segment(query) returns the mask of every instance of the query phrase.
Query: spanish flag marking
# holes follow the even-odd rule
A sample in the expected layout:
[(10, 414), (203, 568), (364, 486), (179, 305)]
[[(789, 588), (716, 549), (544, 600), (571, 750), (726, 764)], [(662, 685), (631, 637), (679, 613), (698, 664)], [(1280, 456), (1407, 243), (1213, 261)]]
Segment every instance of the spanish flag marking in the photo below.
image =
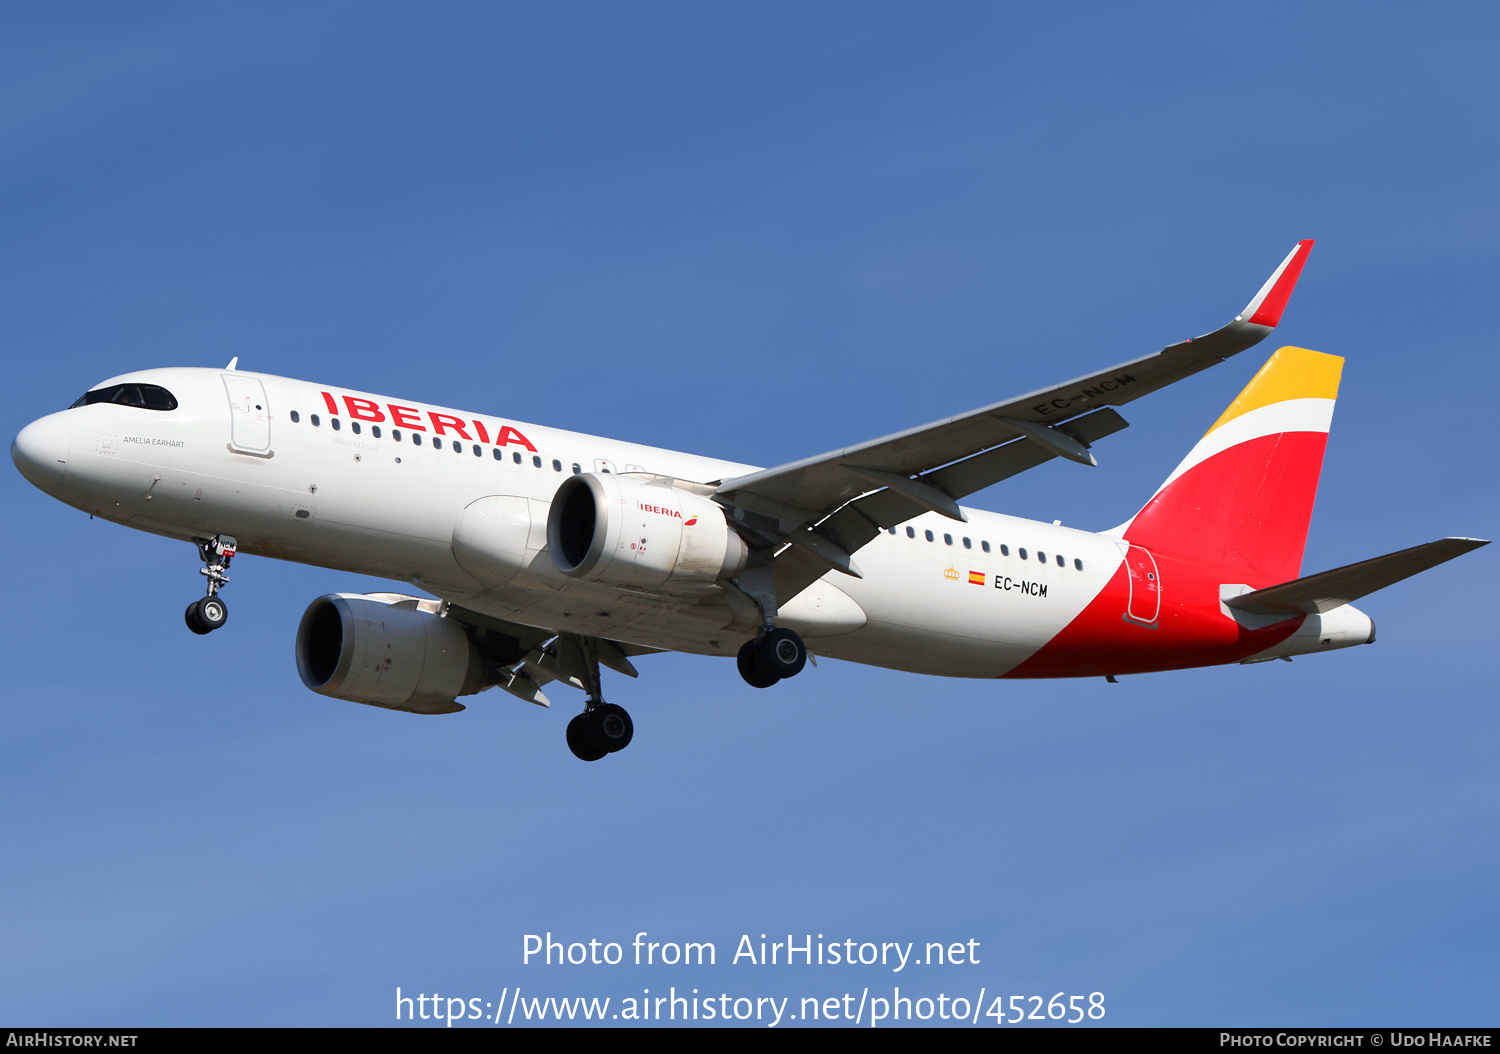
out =
[(986, 581), (986, 577), (984, 573), (979, 571), (970, 571), (968, 577), (968, 583), (978, 585), (984, 585)]

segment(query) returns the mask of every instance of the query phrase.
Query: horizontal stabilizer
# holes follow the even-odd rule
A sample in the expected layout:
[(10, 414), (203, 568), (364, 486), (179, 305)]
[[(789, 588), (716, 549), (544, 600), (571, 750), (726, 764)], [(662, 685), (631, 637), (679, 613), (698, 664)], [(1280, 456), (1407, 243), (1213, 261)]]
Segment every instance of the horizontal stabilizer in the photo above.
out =
[(1487, 544), (1487, 540), (1450, 537), (1238, 596), (1225, 601), (1227, 606), (1247, 613), (1263, 615), (1325, 613)]

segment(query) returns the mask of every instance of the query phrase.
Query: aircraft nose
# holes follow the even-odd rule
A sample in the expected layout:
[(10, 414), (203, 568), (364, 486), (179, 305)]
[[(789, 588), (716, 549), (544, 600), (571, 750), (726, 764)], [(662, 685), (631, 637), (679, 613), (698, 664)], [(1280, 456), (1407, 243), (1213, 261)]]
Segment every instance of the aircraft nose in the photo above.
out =
[(70, 452), (70, 431), (68, 422), (59, 419), (64, 415), (60, 413), (42, 418), (26, 426), (14, 439), (11, 446), (12, 459), (24, 477), (44, 491), (48, 491), (60, 481), (65, 473)]

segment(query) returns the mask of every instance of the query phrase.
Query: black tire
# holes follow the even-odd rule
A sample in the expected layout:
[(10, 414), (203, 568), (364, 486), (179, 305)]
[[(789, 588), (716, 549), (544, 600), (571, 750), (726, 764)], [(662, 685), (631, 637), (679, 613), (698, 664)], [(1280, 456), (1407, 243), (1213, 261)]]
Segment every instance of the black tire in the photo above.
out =
[(569, 747), (576, 757), (583, 761), (590, 762), (599, 760), (607, 754), (608, 750), (597, 744), (589, 729), (590, 722), (588, 713), (577, 714), (569, 723), (566, 732), (566, 739)]
[(185, 622), (188, 629), (198, 635), (206, 635), (211, 630), (200, 623), (197, 614), (199, 601), (193, 601), (185, 611)]
[(807, 661), (806, 647), (799, 635), (790, 629), (778, 628), (767, 633), (756, 642), (756, 656), (759, 666), (783, 679), (792, 677), (801, 672)]
[(227, 621), (227, 605), (219, 598), (215, 596), (201, 598), (196, 604), (196, 616), (201, 625), (206, 628), (206, 632), (210, 632), (223, 626)]
[(778, 675), (762, 668), (757, 653), (757, 642), (753, 640), (744, 642), (737, 655), (737, 664), (741, 677), (752, 687), (764, 689), (774, 685), (781, 679)]
[(620, 751), (630, 744), (633, 737), (633, 723), (627, 711), (617, 705), (604, 703), (589, 712), (590, 722), (590, 731), (596, 745), (611, 753)]

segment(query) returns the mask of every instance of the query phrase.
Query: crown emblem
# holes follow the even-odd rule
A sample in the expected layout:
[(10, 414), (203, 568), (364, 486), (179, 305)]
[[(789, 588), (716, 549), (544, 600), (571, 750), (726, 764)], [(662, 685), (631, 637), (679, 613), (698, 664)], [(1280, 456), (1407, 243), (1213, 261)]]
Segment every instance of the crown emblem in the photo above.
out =
[(950, 567), (943, 572), (945, 578), (957, 581), (960, 577), (960, 573), (955, 567)]

